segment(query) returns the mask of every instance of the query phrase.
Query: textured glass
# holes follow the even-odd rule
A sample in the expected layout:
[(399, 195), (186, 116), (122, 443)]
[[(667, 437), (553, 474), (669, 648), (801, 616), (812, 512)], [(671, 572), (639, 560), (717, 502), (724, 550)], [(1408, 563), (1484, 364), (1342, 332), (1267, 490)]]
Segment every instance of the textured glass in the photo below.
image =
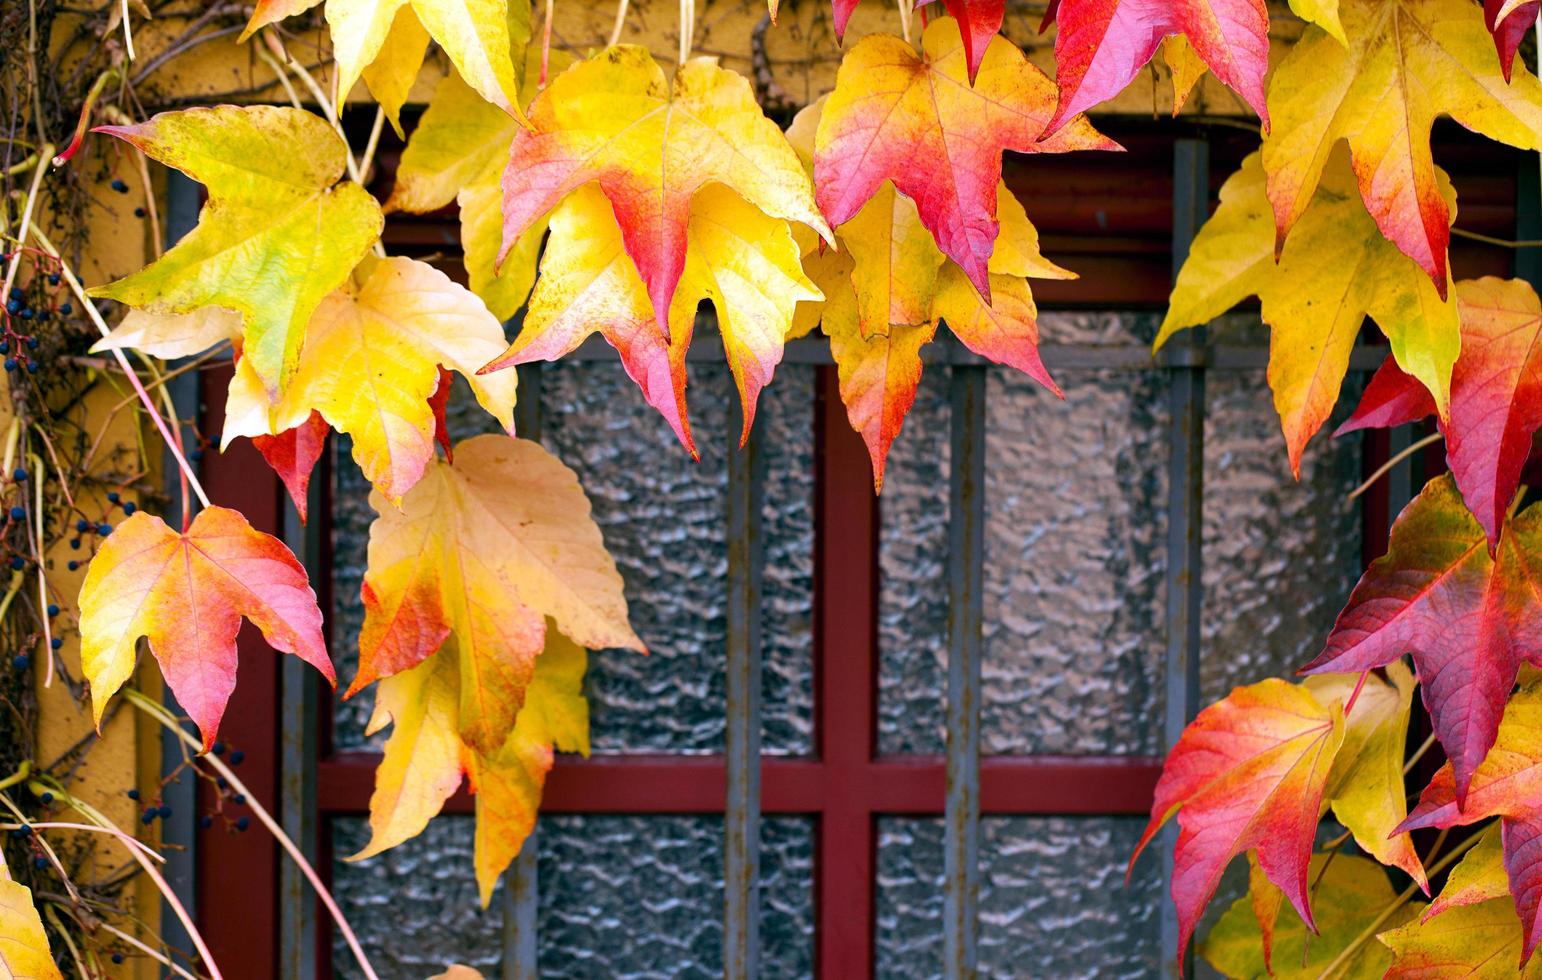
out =
[(997, 753), (1084, 754), (1150, 754), (1160, 749), (1160, 684), (1163, 649), (1166, 479), (1166, 376), (1158, 371), (1058, 371), (1066, 400), (1060, 401), (1021, 373), (992, 368), (987, 387), (986, 504), (982, 750)]
[[(332, 611), (329, 646), (343, 687), (350, 683), (358, 668), (358, 637), (364, 616), (360, 590), (367, 563), (368, 532), (376, 514), (367, 501), (371, 486), (353, 460), (351, 438), (336, 433), (331, 437), (333, 458), (332, 557)], [(386, 730), (368, 738), (363, 734), (373, 706), (373, 688), (345, 702), (339, 692), (333, 699), (333, 745), (339, 749), (380, 748), (390, 733)], [(456, 374), (446, 412), (446, 426), (454, 443), (481, 433), (502, 431), (499, 423), (477, 403), (464, 379)]]
[(1276, 676), (1289, 676), (1316, 654), (1360, 573), (1362, 556), (1359, 507), (1346, 496), (1362, 478), (1360, 434), (1333, 440), (1328, 435), (1357, 402), (1364, 379), (1354, 374), (1347, 379), (1337, 414), (1305, 448), (1299, 484), (1290, 475), (1285, 446), (1264, 374), (1260, 371), (1211, 372), (1207, 380), (1203, 562), (1204, 603), (1202, 621), (1202, 703), (1222, 698), (1234, 687)]
[(924, 371), (916, 401), (890, 451), (879, 505), (881, 522), (879, 566), (881, 581), (878, 615), (879, 670), (877, 719), (879, 751), (886, 754), (940, 752), (945, 721), (946, 662), (948, 639), (948, 608), (946, 583), (950, 430), (949, 371), (931, 366)]
[[(705, 978), (722, 976), (723, 862), (721, 818), (700, 816), (606, 816), (558, 816), (544, 819), (538, 836), (540, 896), (538, 935), (540, 970), (542, 977), (601, 978)], [(762, 822), (762, 974), (767, 977), (806, 977), (813, 972), (812, 822), (805, 818), (769, 818)]]
[[(627, 651), (597, 651), (591, 660), (586, 690), (590, 700), (593, 749), (598, 752), (722, 752), (725, 720), (723, 656), (726, 624), (726, 454), (738, 439), (737, 398), (726, 366), (692, 366), (689, 388), (692, 428), (702, 459), (695, 463), (617, 363), (560, 362), (542, 368), (542, 436), (549, 448), (578, 473), (625, 583), (632, 624), (651, 651), (647, 658)], [(767, 563), (764, 584), (764, 748), (769, 753), (807, 753), (812, 746), (812, 369), (788, 365), (761, 397), (767, 430), (768, 474), (764, 535)]]
[[(1160, 863), (1150, 856), (1141, 860), (1128, 887), (1123, 880), (1126, 863), (1144, 824), (1143, 817), (988, 817), (982, 820), (979, 947), (980, 975), (993, 977), (1134, 978), (1158, 975), (1162, 958), (1157, 911), (1160, 888)], [(876, 975), (897, 980), (939, 976), (943, 966), (943, 825), (941, 820), (888, 817), (879, 820), (876, 943)]]
[[(341, 859), (363, 848), (371, 837), (367, 821), (360, 816), (332, 820), (332, 891), (382, 980), (419, 980), (440, 973), (451, 963), (467, 964), (495, 977), (502, 958), (503, 885), (498, 885), (487, 911), (481, 909), (472, 868), (474, 819), (467, 816), (442, 816), (430, 822), (422, 834), (389, 851), (357, 863)], [(360, 970), (342, 938), (334, 929), (332, 956), (334, 977), (357, 977)]]

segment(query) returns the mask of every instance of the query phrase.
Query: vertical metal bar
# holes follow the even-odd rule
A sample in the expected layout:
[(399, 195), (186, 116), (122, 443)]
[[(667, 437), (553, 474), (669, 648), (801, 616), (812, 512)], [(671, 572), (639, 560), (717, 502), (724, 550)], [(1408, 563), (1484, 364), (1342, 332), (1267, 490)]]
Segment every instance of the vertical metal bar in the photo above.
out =
[(949, 650), (946, 759), (944, 936), (945, 940), (945, 976), (951, 980), (973, 980), (977, 970), (980, 810), (979, 762), (983, 588), (986, 368), (975, 366), (954, 366), (951, 375), (951, 465), (948, 574), (949, 592)]
[(727, 516), (728, 536), (725, 766), (726, 770), (725, 839), (724, 977), (730, 980), (753, 980), (758, 974), (759, 938), (760, 751), (762, 650), (761, 645), (760, 601), (763, 556), (761, 530), (765, 461), (762, 426), (755, 426), (741, 450), (729, 454)]
[[(162, 821), (161, 838), (169, 846), (164, 849), (166, 860), (162, 872), (175, 897), (188, 909), (196, 909), (196, 829), (197, 780), (185, 775), (161, 790), (162, 803), (172, 808), (172, 816)], [(167, 174), (165, 244), (169, 249), (197, 224), (200, 188), (194, 181), (173, 169)], [(198, 373), (188, 372), (171, 379), (166, 385), (178, 418), (197, 420), (200, 414)], [(166, 518), (175, 526), (180, 526), (181, 506), (178, 465), (168, 446), (162, 455), (168, 504)], [(173, 948), (192, 949), (190, 937), (168, 903), (162, 902), (161, 937)], [(184, 747), (175, 734), (163, 730), (161, 738), (162, 772), (175, 771), (184, 759)], [(184, 714), (168, 688), (164, 688), (164, 703), (176, 716)], [(194, 428), (183, 428), (181, 433), (186, 441), (196, 434)]]
[[(537, 931), (539, 890), (538, 859), (538, 829), (528, 836), (514, 862), (504, 876), (505, 894), (502, 973), (504, 980), (537, 980), (539, 973)], [(535, 441), (541, 440), (541, 367), (539, 363), (518, 366), (518, 398), (515, 411), (515, 427), (518, 437)]]
[[(284, 657), (281, 669), (281, 709), (279, 818), (284, 831), (314, 865), (317, 853), (316, 769), (318, 760), (319, 691), (315, 671), (296, 657)], [(317, 901), (307, 881), (294, 863), (286, 860), (279, 863), (279, 891), (278, 895), (280, 975), (284, 980), (315, 980), (317, 965)], [(307, 505), (310, 521), (303, 525), (292, 502), (285, 496), (283, 517), (285, 542), (303, 564), (313, 584), (327, 571), (323, 566), (320, 533), (330, 516), (323, 511), (325, 495), (320, 480), (310, 483)]]
[[(1202, 326), (1181, 333), (1165, 347), (1170, 380), (1168, 536), (1166, 583), (1166, 697), (1164, 733), (1170, 749), (1196, 712), (1199, 699), (1200, 633), (1202, 600), (1201, 553), (1202, 540), (1206, 329)], [(1175, 279), (1197, 231), (1209, 215), (1209, 145), (1203, 140), (1179, 139), (1174, 148), (1173, 235), (1173, 270)], [(1176, 910), (1170, 898), (1164, 897), (1161, 918), (1163, 950), (1177, 948), (1179, 931)], [(1167, 827), (1162, 850), (1165, 880), (1172, 881), (1175, 826)], [(1192, 965), (1192, 954), (1184, 962)]]

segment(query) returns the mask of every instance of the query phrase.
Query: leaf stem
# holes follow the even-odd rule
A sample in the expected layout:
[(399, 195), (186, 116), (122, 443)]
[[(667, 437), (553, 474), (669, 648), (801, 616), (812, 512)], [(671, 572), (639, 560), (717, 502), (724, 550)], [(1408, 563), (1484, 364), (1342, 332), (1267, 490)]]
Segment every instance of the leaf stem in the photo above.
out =
[(0, 285), (0, 297), (9, 297), (10, 288), (14, 285), (24, 251), (20, 244), (25, 240), (27, 229), (32, 220), (40, 190), (42, 179), (54, 154), (55, 147), (51, 143), (44, 146), (37, 156), (36, 166), (31, 183), (24, 202), (17, 238), (18, 244), (7, 267), (3, 281)]
[(1442, 439), (1442, 433), (1435, 432), (1413, 443), (1396, 454), (1379, 467), (1357, 487), (1349, 493), (1347, 499), (1352, 500), (1356, 499), (1396, 465), (1416, 452)]
[[(344, 915), (308, 860), (253, 794), (226, 764), (216, 756), (205, 754), (202, 758), (239, 793), (245, 796), (249, 807), (300, 869), (320, 897), (368, 980), (380, 980)], [(202, 752), (202, 745), (184, 730), (166, 710), (137, 691), (127, 690), (123, 695), (129, 703), (158, 722), (196, 753)]]
[(614, 46), (619, 43), (625, 26), (625, 19), (629, 9), (629, 0), (618, 0), (616, 15), (612, 31), (607, 42), (607, 46)]
[(1405, 777), (1433, 745), (1436, 741), (1436, 736), (1434, 732), (1430, 734), (1413, 754), (1405, 763), (1402, 770), (1402, 773)]
[(1455, 227), (1451, 227), (1451, 232), (1454, 236), (1509, 249), (1542, 248), (1542, 240), (1509, 240), (1470, 231)]

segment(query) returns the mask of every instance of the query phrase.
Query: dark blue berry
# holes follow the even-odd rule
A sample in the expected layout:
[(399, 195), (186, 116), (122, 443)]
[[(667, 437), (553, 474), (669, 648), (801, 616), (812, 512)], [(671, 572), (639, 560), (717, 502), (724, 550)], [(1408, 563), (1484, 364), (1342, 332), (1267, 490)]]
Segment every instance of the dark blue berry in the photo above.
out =
[(59, 637), (51, 637), (50, 644), (51, 649), (56, 650), (61, 649), (63, 645), (63, 640)]
[(137, 505), (134, 501), (129, 501), (123, 504), (123, 510), (125, 515), (132, 516), (137, 510)]
[(196, 448), (188, 453), (189, 459), (193, 461), (197, 461), (203, 459), (203, 450), (200, 448)]
[(47, 615), (50, 617), (54, 617), (60, 614), (60, 607), (56, 604), (49, 604), (47, 607)]
[(222, 790), (228, 788), (228, 782), (224, 776), (216, 776), (216, 784), (218, 788)]
[(47, 275), (48, 284), (56, 286), (60, 284), (60, 275), (57, 273), (51, 273)]
[(20, 482), (28, 479), (28, 473), (26, 469), (18, 466), (13, 472), (13, 480)]
[(67, 564), (67, 569), (71, 571), (77, 570), (79, 566), (79, 562), (74, 560), (70, 560)]
[(137, 800), (141, 797), (138, 788), (132, 788), (126, 791), (127, 797), (132, 800)]
[(69, 546), (73, 549), (79, 549), (81, 545), (81, 542), (79, 538), (71, 538), (69, 542)]
[(163, 820), (171, 817), (173, 812), (170, 806), (163, 804), (158, 807), (158, 816)]
[(33, 310), (29, 307), (23, 307), (19, 314), (20, 318), (24, 320), (32, 320), (35, 314)]
[(13, 372), (18, 368), (18, 363), (14, 358), (8, 357), (4, 359), (3, 365), (6, 372)]
[(76, 523), (75, 528), (77, 532), (85, 533), (85, 532), (89, 531), (92, 525), (89, 521), (80, 518)]
[(22, 838), (28, 837), (34, 832), (32, 827), (27, 824), (23, 824), (17, 828), (16, 833), (17, 837)]
[(151, 808), (142, 815), (141, 820), (143, 824), (147, 826), (153, 823), (156, 817), (156, 808)]
[(199, 817), (198, 824), (201, 829), (209, 829), (213, 824), (213, 820), (211, 816), (207, 815), (203, 815)]
[(73, 310), (72, 303), (66, 302), (59, 307), (59, 311), (61, 315), (68, 316), (72, 314)]
[(144, 208), (140, 207), (136, 207), (134, 210), (135, 217), (141, 218), (145, 217), (146, 212)]
[(26, 515), (25, 509), (17, 505), (10, 508), (9, 513), (12, 520), (23, 520)]
[(113, 952), (111, 955), (111, 961), (115, 964), (122, 964), (124, 961), (124, 955), (119, 952)]
[(29, 359), (25, 361), (25, 368), (29, 374), (36, 374), (39, 366), (36, 361)]
[(231, 765), (240, 765), (244, 759), (244, 753), (240, 750), (236, 750), (231, 752), (229, 761)]
[(235, 825), (238, 831), (243, 832), (247, 830), (250, 825), (249, 817), (243, 816), (236, 820)]
[(114, 178), (110, 185), (113, 190), (119, 193), (127, 193), (129, 189), (127, 184), (121, 179)]
[(24, 557), (17, 555), (19, 556), (13, 556), (10, 562), (11, 569), (15, 571), (22, 571), (26, 566), (26, 561)]
[[(39, 340), (36, 336), (33, 336), (26, 338), (25, 343), (29, 350), (36, 350), (41, 345)], [(39, 318), (42, 319), (42, 315), (40, 314)]]
[(22, 305), (19, 300), (13, 299), (7, 301), (6, 306), (6, 311), (8, 314), (15, 315), (19, 314)]
[(107, 535), (111, 533), (112, 529), (112, 525), (104, 522), (96, 526), (97, 533), (101, 535)]
[(54, 798), (52, 793), (44, 791), (39, 797), (41, 802), (45, 805), (51, 804)]
[(221, 741), (215, 741), (210, 749), (215, 756), (222, 756), (226, 751), (226, 745)]
[(0, 341), (0, 354), (10, 354), (10, 345), (9, 341)]
[(25, 298), (25, 292), (23, 288), (18, 286), (12, 286), (9, 291), (8, 296), (10, 299), (21, 300)]
[(232, 802), (236, 805), (246, 805), (246, 797), (242, 794), (237, 794), (232, 798)]
[(34, 856), (33, 861), (34, 868), (40, 870), (48, 868), (48, 859), (43, 855), (39, 854)]
[(25, 670), (30, 666), (30, 657), (24, 653), (18, 653), (12, 659), (12, 665), (17, 671)]
[(106, 494), (107, 501), (115, 504), (119, 502), (121, 498), (119, 493), (115, 491), (111, 491)]

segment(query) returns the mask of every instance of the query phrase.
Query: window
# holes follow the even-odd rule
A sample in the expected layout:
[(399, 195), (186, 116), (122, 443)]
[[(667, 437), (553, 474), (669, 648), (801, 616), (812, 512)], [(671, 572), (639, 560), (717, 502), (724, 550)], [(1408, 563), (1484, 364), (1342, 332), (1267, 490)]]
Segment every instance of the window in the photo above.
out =
[[(691, 462), (602, 345), (521, 374), (520, 426), (577, 470), (626, 583), (634, 624), (653, 654), (596, 651), (588, 675), (594, 757), (558, 762), (537, 833), (484, 913), (472, 882), (470, 798), (461, 793), (421, 837), (364, 863), (341, 860), (363, 846), (377, 740), (362, 736), (370, 696), (334, 704), (301, 669), (274, 668), (256, 643), (226, 726), (250, 746), (253, 790), (283, 797), (286, 822), (310, 843), (383, 976), (421, 978), (454, 961), (517, 977), (939, 976), (972, 961), (988, 976), (1151, 976), (1170, 950), (1160, 857), (1146, 856), (1124, 888), (1124, 866), (1142, 828), (1166, 744), (1197, 704), (1309, 660), (1368, 557), (1378, 554), (1398, 501), (1384, 482), (1360, 504), (1346, 495), (1387, 452), (1386, 436), (1312, 441), (1298, 483), (1289, 479), (1264, 375), (1268, 332), (1246, 312), (1153, 362), (1149, 354), (1172, 255), (1209, 206), (1209, 151), (1218, 183), (1241, 157), (1240, 143), (1160, 142), (1135, 125), (1119, 135), (1137, 151), (1114, 161), (1030, 161), (1014, 171), (1051, 255), (1085, 274), (1075, 291), (1042, 283), (1041, 303), (1095, 300), (1103, 308), (1044, 313), (1044, 358), (1066, 392), (1064, 400), (951, 344), (933, 344), (916, 406), (892, 452), (883, 497), (874, 498), (865, 448), (849, 428), (822, 341), (796, 341), (763, 397), (751, 455), (729, 451), (739, 427), (730, 377), (704, 336), (693, 347), (690, 390), (701, 463)], [(331, 590), (333, 652), (344, 680), (351, 676), (370, 508), (345, 446), (336, 444), (311, 529), (289, 531)], [(353, 965), (306, 893), (264, 842), (200, 835), (224, 873), (257, 882), (248, 935), (277, 935), (292, 976), (308, 961), (349, 977)], [(1471, 228), (1504, 233), (1513, 219), (1513, 170), (1496, 177), (1492, 157), (1456, 174)], [(279, 495), (238, 452), (209, 463), (211, 491), (262, 504), (277, 525)], [(1382, 351), (1359, 348), (1339, 411), (1346, 413)], [(457, 397), (450, 426), (463, 437), (491, 422)], [(1502, 258), (1484, 251), (1459, 257), (1464, 275), (1486, 270)], [(423, 221), (397, 234), (427, 251), (439, 246)], [(264, 955), (238, 933), (210, 941)]]

